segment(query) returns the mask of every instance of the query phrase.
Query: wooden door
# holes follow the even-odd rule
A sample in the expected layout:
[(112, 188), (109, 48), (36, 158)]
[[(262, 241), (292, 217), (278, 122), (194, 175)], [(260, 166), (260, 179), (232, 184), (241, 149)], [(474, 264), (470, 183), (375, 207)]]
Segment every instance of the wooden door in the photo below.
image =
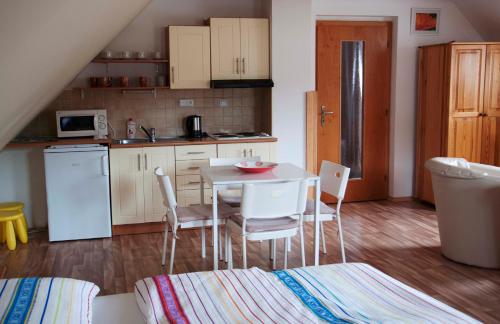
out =
[[(355, 201), (385, 199), (388, 193), (388, 148), (391, 69), (391, 44), (392, 22), (354, 22), (318, 21), (316, 31), (316, 86), (318, 94), (318, 160), (318, 171), (322, 160), (328, 160), (351, 167), (351, 174), (346, 195), (346, 201)], [(325, 201), (334, 201), (331, 197), (324, 196)]]
[(486, 70), (486, 76), (484, 102), (482, 129), (482, 144), (481, 163), (500, 166), (500, 45), (487, 45)]
[(144, 189), (145, 211), (144, 222), (161, 222), (166, 212), (166, 208), (163, 203), (163, 198), (158, 181), (154, 173), (154, 169), (158, 167), (162, 168), (165, 174), (169, 176), (172, 183), (173, 188), (175, 188), (175, 160), (174, 147), (143, 147), (144, 168)]
[(241, 79), (267, 79), (270, 77), (269, 58), (270, 54), (269, 49), (269, 23), (268, 19), (260, 18), (240, 18), (241, 42)]
[(168, 26), (168, 41), (169, 47), (170, 87), (173, 89), (181, 89), (186, 88), (190, 89), (203, 88), (210, 88), (210, 27), (206, 26)]
[(125, 149), (110, 149), (110, 175), (111, 187), (112, 217), (113, 225), (140, 223), (144, 223), (144, 186), (143, 169), (144, 165), (143, 160), (143, 148), (129, 148)]
[(210, 31), (211, 35), (210, 39), (211, 45), (211, 71), (213, 80), (240, 79), (240, 75), (241, 71), (240, 66), (240, 59), (241, 55), (240, 46), (240, 18), (210, 18)]
[(481, 150), (481, 134), (482, 122), (481, 117), (483, 113), (483, 100), (486, 59), (486, 45), (452, 45), (451, 52), (450, 79), (450, 101), (448, 141), (448, 156), (453, 157), (460, 157), (472, 162), (480, 162)]

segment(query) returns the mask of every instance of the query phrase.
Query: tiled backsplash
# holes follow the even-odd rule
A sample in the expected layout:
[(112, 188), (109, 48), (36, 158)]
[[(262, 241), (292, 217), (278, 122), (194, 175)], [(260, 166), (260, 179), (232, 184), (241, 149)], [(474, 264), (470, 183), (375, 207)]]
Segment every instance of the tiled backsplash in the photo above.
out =
[[(220, 89), (186, 90), (158, 90), (156, 98), (150, 93), (138, 93), (122, 94), (119, 90), (97, 89), (85, 89), (83, 99), (80, 90), (65, 90), (18, 135), (23, 137), (44, 136), (56, 136), (55, 111), (60, 110), (91, 109), (107, 109), (108, 120), (116, 132), (115, 138), (126, 138), (126, 121), (131, 118), (148, 128), (155, 127), (157, 131), (157, 136), (177, 136), (184, 135), (184, 118), (189, 115), (201, 115), (203, 131), (210, 132), (230, 131), (234, 132), (249, 131), (265, 131), (269, 132), (268, 127), (271, 116), (263, 116), (271, 110), (267, 107), (270, 101), (270, 89)], [(194, 106), (189, 108), (179, 106), (179, 99), (194, 99)], [(221, 98), (227, 103), (227, 107), (220, 107)], [(143, 137), (142, 132), (138, 132), (138, 137)], [(108, 130), (112, 136), (112, 130)]]

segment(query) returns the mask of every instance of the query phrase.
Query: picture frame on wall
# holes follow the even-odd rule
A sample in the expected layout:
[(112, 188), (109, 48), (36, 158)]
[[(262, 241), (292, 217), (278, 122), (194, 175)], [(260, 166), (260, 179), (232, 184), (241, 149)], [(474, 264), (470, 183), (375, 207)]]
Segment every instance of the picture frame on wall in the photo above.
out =
[(416, 8), (411, 8), (411, 33), (419, 35), (438, 35), (440, 27), (440, 9)]

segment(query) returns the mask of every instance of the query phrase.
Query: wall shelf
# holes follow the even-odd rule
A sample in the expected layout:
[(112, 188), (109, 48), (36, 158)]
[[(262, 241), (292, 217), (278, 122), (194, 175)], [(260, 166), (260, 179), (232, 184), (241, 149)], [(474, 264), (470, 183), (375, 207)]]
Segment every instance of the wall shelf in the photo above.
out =
[(145, 64), (163, 64), (168, 63), (168, 59), (113, 59), (105, 59), (97, 58), (93, 60), (90, 62), (95, 63), (107, 64), (114, 63), (126, 63)]
[(136, 94), (143, 93), (150, 93), (156, 98), (158, 89), (159, 90), (166, 89), (170, 89), (170, 87), (166, 86), (162, 87), (156, 86), (152, 86), (154, 87), (86, 87), (72, 88), (75, 90), (79, 90), (80, 92), (81, 99), (85, 99), (85, 92), (91, 90), (119, 90), (123, 94), (138, 93)]

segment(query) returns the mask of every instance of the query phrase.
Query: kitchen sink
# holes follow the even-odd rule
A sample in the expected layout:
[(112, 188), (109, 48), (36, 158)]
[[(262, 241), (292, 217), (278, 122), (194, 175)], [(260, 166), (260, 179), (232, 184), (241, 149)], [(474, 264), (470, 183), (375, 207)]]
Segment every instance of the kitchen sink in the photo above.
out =
[(112, 141), (116, 144), (136, 144), (147, 143), (150, 141), (147, 139), (117, 139)]
[[(152, 142), (148, 139), (142, 138), (138, 139), (117, 139), (113, 140), (113, 143), (118, 144), (137, 144), (150, 143)], [(159, 137), (157, 138), (156, 139), (156, 143), (161, 142), (177, 140), (181, 139), (181, 137)]]

